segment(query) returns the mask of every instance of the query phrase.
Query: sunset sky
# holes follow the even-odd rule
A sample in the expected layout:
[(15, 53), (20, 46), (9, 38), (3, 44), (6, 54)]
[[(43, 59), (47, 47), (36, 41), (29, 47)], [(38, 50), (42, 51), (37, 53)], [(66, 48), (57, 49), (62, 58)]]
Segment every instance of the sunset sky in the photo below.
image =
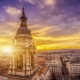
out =
[(20, 20), (22, 9), (23, 2), (25, 6), (25, 10), (26, 16), (28, 19), (28, 28), (32, 30), (32, 33), (35, 44), (37, 48), (37, 50), (45, 50), (62, 49), (80, 49), (80, 0), (0, 0), (0, 51), (3, 47), (7, 46), (11, 46), (15, 35), (17, 30), (20, 26)]

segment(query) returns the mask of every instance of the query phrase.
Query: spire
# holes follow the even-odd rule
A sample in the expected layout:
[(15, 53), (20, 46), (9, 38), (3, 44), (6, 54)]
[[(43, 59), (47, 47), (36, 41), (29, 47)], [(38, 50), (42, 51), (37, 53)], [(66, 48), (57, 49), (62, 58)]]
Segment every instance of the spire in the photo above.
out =
[(25, 16), (24, 6), (23, 4), (22, 15), (23, 16)]
[(27, 20), (26, 16), (25, 15), (24, 4), (22, 10), (22, 15), (20, 19), (26, 19)]

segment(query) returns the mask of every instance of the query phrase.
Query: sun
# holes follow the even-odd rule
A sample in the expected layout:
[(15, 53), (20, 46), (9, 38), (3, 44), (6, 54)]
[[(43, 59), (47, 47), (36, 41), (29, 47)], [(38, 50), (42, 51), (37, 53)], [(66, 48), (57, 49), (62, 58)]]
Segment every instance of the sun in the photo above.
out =
[(3, 50), (4, 53), (11, 53), (12, 52), (12, 48), (10, 47), (4, 47)]

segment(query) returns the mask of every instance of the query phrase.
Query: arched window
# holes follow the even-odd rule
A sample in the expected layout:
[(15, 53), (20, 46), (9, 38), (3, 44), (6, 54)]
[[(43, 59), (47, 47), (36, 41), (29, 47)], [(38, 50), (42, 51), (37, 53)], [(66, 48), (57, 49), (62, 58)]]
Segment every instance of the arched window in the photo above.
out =
[(17, 68), (22, 69), (23, 67), (23, 58), (22, 54), (18, 54), (17, 57)]

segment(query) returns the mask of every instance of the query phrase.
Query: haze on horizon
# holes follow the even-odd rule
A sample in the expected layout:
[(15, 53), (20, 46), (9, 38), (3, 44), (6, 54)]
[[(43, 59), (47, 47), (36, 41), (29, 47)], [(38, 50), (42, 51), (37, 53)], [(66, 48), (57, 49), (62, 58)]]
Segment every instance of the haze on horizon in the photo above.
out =
[(35, 44), (37, 48), (37, 50), (45, 50), (62, 49), (80, 49), (80, 0), (0, 0), (0, 32), (0, 50), (5, 46), (11, 46), (13, 41), (13, 39), (15, 35), (17, 30), (20, 26), (20, 18), (22, 10), (22, 5), (24, 2), (25, 8), (26, 17), (28, 18), (27, 25), (28, 23), (28, 28), (31, 29), (31, 30)]

